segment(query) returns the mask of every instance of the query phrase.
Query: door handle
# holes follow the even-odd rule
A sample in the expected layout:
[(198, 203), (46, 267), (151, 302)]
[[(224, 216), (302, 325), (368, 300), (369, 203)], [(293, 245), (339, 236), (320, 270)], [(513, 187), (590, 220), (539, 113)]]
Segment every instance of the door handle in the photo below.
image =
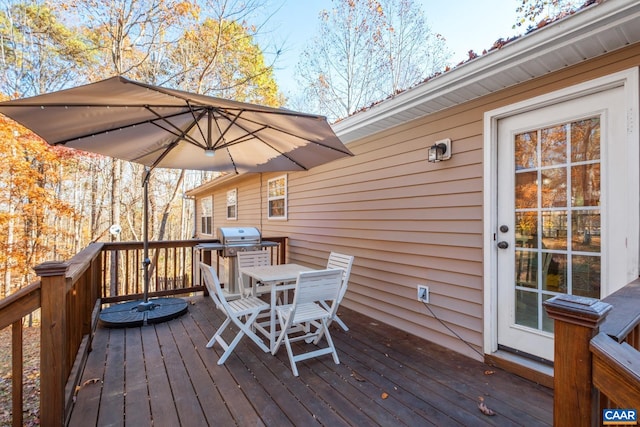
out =
[(497, 243), (497, 247), (500, 249), (507, 249), (509, 246), (508, 242), (504, 241), (501, 241)]

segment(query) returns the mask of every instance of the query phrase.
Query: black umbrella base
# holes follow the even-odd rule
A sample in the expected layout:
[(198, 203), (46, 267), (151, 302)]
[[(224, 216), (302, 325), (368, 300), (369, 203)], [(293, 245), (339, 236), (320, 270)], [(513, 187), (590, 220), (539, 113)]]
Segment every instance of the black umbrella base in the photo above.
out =
[(147, 324), (161, 323), (178, 317), (187, 312), (188, 307), (187, 302), (179, 298), (159, 298), (155, 299), (150, 299), (146, 302), (141, 300), (115, 304), (102, 310), (99, 316), (99, 319), (102, 326), (112, 328), (137, 327)]

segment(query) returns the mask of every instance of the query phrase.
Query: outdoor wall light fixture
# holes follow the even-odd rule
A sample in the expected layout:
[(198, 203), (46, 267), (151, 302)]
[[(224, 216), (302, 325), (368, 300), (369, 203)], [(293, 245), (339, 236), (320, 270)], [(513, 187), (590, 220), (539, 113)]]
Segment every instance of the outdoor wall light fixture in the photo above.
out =
[(433, 163), (441, 161), (451, 159), (451, 141), (448, 137), (447, 139), (440, 140), (438, 141), (428, 149), (428, 161)]

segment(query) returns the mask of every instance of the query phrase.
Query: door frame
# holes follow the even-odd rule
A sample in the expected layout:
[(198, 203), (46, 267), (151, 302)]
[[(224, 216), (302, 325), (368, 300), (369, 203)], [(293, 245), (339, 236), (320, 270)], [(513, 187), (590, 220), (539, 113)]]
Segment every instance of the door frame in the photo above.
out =
[[(498, 121), (510, 116), (542, 108), (561, 102), (592, 94), (616, 87), (624, 87), (627, 116), (627, 125), (626, 144), (629, 151), (628, 162), (628, 170), (634, 179), (629, 181), (629, 194), (636, 194), (640, 200), (640, 178), (639, 103), (640, 80), (638, 66), (519, 102), (488, 111), (484, 113), (483, 152), (483, 228), (484, 312), (484, 354), (491, 354), (498, 350), (498, 332), (497, 251), (495, 236), (497, 232), (497, 175)], [(629, 235), (636, 236), (634, 240), (627, 243), (629, 257), (626, 274), (628, 281), (617, 285), (621, 288), (638, 276), (640, 253), (640, 221), (633, 221), (629, 223)], [(632, 218), (638, 218), (640, 214), (638, 203), (630, 203), (627, 214)], [(615, 289), (608, 288), (608, 294)]]

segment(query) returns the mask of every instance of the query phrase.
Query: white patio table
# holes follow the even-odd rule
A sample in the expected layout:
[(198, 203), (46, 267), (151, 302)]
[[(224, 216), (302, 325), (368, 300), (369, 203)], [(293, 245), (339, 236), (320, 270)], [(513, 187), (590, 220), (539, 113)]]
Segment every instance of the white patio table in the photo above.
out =
[(263, 324), (256, 322), (255, 326), (258, 331), (262, 333), (268, 338), (270, 343), (269, 347), (272, 351), (277, 338), (275, 316), (275, 307), (277, 303), (277, 292), (290, 290), (295, 288), (296, 281), (299, 273), (314, 270), (311, 268), (300, 265), (291, 263), (292, 264), (285, 264), (249, 267), (242, 268), (239, 274), (244, 274), (265, 285), (271, 285), (270, 302), (271, 307), (268, 331)]

